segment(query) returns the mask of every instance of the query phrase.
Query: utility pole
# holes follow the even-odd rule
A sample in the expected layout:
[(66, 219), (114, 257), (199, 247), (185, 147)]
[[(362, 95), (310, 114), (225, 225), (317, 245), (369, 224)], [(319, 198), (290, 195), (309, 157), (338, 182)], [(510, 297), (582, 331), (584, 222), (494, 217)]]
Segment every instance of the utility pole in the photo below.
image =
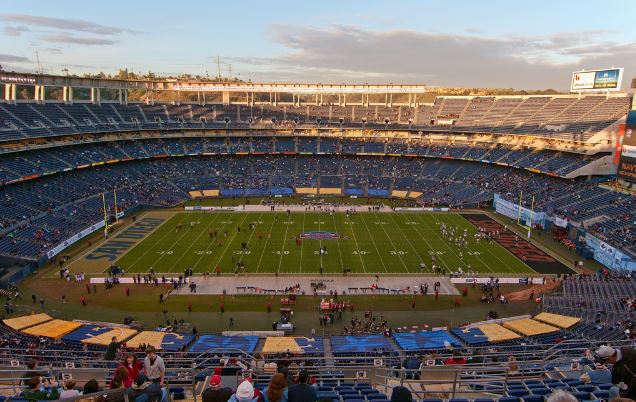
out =
[(232, 65), (230, 64), (228, 65), (229, 69), (229, 80), (232, 80)]
[(220, 62), (220, 58), (221, 57), (217, 56), (217, 79), (220, 80), (221, 80), (221, 73)]

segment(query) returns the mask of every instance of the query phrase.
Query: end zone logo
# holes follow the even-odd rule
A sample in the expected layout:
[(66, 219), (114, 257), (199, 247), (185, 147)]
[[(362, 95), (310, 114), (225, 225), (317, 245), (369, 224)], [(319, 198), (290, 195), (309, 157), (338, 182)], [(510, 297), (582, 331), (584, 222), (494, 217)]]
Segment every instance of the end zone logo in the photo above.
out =
[(304, 232), (293, 238), (298, 239), (302, 239), (323, 240), (332, 240), (347, 239), (347, 236), (340, 236), (338, 233), (334, 232), (312, 231), (314, 232)]

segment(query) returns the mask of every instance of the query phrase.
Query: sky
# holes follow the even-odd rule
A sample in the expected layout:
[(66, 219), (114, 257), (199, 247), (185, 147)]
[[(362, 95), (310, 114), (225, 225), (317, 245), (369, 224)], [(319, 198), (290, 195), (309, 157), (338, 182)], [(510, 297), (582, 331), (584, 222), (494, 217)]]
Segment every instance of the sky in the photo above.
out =
[(511, 87), (519, 89), (568, 89), (572, 71), (625, 66), (623, 89), (636, 75), (636, 0), (577, 1), (565, 0), (502, 1), (498, 0), (466, 1), (462, 0), (412, 1), (407, 0), (233, 1), (155, 1), (3, 0), (0, 10), (0, 64), (6, 70), (36, 72), (38, 58), (43, 72), (60, 75), (65, 68), (72, 74), (103, 72), (112, 74), (123, 68), (138, 72), (152, 71), (161, 74), (187, 73), (216, 76), (219, 56), (222, 76), (229, 76), (230, 66), (234, 77), (255, 81), (333, 83), (411, 83), (448, 87)]

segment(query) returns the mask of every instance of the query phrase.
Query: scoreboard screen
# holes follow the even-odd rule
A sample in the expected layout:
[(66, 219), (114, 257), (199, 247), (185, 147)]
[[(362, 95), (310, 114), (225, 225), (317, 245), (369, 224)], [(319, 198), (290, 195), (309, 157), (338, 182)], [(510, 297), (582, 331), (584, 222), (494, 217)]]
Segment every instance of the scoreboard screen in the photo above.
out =
[(571, 87), (571, 92), (591, 92), (620, 91), (623, 72), (623, 68), (614, 68), (616, 69), (581, 71), (574, 72), (572, 76)]
[(622, 138), (619, 137), (619, 141), (622, 141), (621, 153), (618, 168), (618, 177), (630, 182), (636, 183), (636, 110), (633, 110), (628, 113), (624, 133)]

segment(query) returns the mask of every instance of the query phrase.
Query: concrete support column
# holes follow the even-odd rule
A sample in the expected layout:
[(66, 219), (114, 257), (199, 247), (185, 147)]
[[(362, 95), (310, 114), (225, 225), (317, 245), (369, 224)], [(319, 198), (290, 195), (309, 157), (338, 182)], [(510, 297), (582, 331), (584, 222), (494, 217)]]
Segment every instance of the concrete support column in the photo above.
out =
[(343, 94), (343, 102), (342, 106), (345, 107), (346, 107), (346, 94)]
[(385, 107), (387, 107), (389, 102), (388, 101), (388, 94), (385, 94)]
[(391, 94), (393, 93), (389, 94), (389, 107), (392, 107), (393, 106), (392, 102), (393, 94)]
[(316, 94), (315, 97), (315, 105), (317, 106), (319, 105), (318, 94)]
[(64, 86), (66, 87), (63, 87), (63, 100), (65, 103), (69, 103), (72, 104), (73, 102), (73, 87), (68, 86)]
[(230, 93), (227, 91), (223, 91), (222, 94), (222, 101), (224, 105), (229, 105), (230, 103)]
[(5, 84), (5, 101), (8, 103), (15, 103), (16, 99), (16, 85), (14, 84)]
[(44, 103), (45, 94), (44, 89), (45, 87), (42, 85), (35, 85), (34, 90), (34, 99), (36, 103)]
[(100, 88), (91, 88), (91, 102), (94, 104), (101, 104), (101, 92)]
[(319, 106), (322, 106), (323, 104), (323, 95), (321, 92), (320, 97), (320, 101)]
[(274, 106), (278, 106), (278, 95), (275, 91), (273, 94), (273, 104)]

